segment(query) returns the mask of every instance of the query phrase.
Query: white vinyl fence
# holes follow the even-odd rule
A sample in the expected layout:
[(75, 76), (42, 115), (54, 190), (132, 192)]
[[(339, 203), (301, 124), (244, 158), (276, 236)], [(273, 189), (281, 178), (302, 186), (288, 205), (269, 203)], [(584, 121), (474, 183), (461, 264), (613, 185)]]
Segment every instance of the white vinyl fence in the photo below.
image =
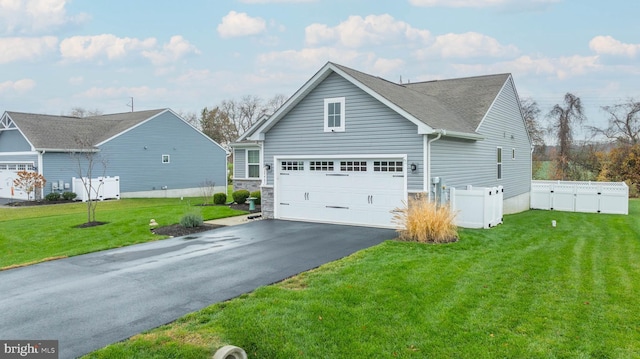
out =
[(449, 188), (450, 204), (451, 210), (456, 213), (455, 221), (457, 226), (465, 228), (491, 228), (503, 222), (503, 197), (504, 191), (502, 186), (489, 188), (467, 186), (467, 189), (461, 189)]
[[(120, 199), (120, 187), (119, 176), (113, 177), (100, 177), (91, 179), (91, 196), (83, 183), (83, 179), (74, 177), (72, 179), (72, 191), (77, 194), (76, 200), (80, 200), (84, 202), (90, 199), (93, 200)], [(84, 177), (85, 182), (89, 180)]]
[(588, 182), (566, 181), (532, 181), (530, 208), (535, 209), (552, 210), (576, 212), (619, 214), (628, 214), (628, 186), (623, 182)]

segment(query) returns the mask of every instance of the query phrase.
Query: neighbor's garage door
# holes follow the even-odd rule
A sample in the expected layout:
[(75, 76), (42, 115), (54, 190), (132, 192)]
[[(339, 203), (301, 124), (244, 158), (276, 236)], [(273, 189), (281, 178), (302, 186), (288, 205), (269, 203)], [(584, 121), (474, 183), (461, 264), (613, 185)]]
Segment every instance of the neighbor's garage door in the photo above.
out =
[[(29, 170), (33, 169), (33, 164), (13, 163), (0, 163), (0, 198), (10, 198), (28, 200), (28, 194), (20, 189), (14, 187), (14, 181), (17, 177), (17, 172), (21, 170)], [(13, 187), (13, 193), (11, 192)]]
[(275, 218), (394, 228), (392, 209), (402, 207), (406, 197), (406, 184), (405, 165), (402, 158), (380, 159), (345, 158), (336, 160), (316, 159), (290, 159), (276, 161), (275, 178)]

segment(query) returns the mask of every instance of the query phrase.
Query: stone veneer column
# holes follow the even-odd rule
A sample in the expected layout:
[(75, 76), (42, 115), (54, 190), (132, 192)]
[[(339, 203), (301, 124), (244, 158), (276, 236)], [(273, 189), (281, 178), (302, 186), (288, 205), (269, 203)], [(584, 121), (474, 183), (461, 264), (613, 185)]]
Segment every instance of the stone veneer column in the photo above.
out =
[(261, 189), (261, 206), (262, 218), (269, 219), (274, 218), (274, 190), (273, 186), (262, 186)]

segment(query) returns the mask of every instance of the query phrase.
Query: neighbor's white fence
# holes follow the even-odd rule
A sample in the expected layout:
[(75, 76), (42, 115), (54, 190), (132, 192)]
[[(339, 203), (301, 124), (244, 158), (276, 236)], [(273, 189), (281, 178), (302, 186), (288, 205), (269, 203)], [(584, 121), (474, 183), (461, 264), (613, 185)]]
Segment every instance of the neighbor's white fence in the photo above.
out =
[(532, 181), (530, 208), (534, 209), (555, 210), (562, 211), (596, 213), (623, 214), (628, 214), (628, 186), (623, 182), (588, 182), (566, 181)]
[(453, 188), (449, 188), (450, 204), (451, 210), (456, 213), (455, 222), (457, 226), (467, 228), (490, 228), (503, 222), (503, 203), (504, 191), (502, 186), (489, 188), (467, 186), (465, 190)]
[(91, 194), (90, 196), (81, 178), (72, 177), (72, 191), (77, 194), (76, 200), (80, 200), (84, 202), (90, 199), (95, 200), (116, 199), (120, 199), (120, 187), (119, 176), (113, 177), (100, 177), (91, 179)]

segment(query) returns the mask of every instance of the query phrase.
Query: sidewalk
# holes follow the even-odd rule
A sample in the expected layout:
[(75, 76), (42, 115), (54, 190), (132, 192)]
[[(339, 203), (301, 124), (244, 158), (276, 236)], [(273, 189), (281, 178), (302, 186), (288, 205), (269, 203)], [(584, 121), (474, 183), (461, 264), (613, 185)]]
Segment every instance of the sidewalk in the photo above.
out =
[[(207, 224), (219, 225), (226, 226), (230, 226), (237, 225), (254, 221), (262, 219), (261, 213), (253, 213), (244, 215), (237, 216), (205, 221), (204, 223)], [(255, 219), (249, 219), (248, 217), (251, 217)], [(260, 216), (256, 218), (256, 216)]]

